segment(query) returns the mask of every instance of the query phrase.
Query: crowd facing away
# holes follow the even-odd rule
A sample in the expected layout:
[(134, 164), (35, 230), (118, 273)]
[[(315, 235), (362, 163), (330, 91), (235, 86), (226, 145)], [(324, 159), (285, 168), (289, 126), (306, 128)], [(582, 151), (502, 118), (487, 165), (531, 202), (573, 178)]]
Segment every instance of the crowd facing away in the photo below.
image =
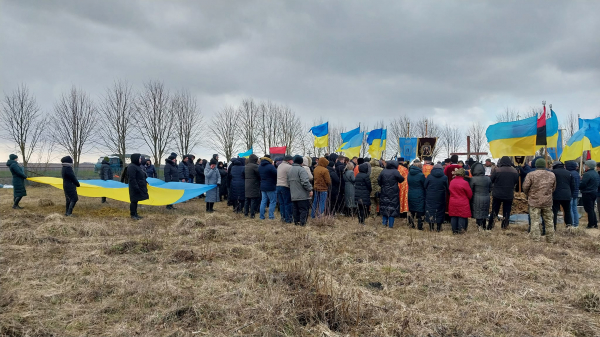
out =
[[(597, 198), (600, 206), (600, 165), (591, 159), (585, 162), (585, 173), (580, 177), (577, 161), (547, 163), (543, 157), (537, 157), (525, 165), (516, 167), (510, 157), (502, 157), (496, 166), (490, 159), (481, 164), (470, 158), (465, 164), (454, 156), (436, 164), (415, 160), (410, 163), (401, 158), (387, 161), (368, 158), (349, 158), (333, 153), (320, 158), (304, 156), (265, 156), (260, 158), (253, 154), (246, 158), (234, 158), (227, 166), (215, 155), (208, 161), (186, 154), (178, 163), (177, 154), (172, 153), (165, 161), (163, 181), (218, 185), (203, 196), (207, 212), (214, 212), (214, 203), (226, 200), (235, 212), (254, 218), (258, 214), (260, 219), (275, 219), (275, 209), (279, 208), (281, 222), (305, 226), (309, 218), (338, 215), (356, 218), (363, 226), (367, 217), (381, 217), (383, 226), (393, 228), (396, 217), (406, 216), (411, 227), (423, 230), (426, 222), (430, 231), (441, 231), (443, 223), (449, 222), (453, 233), (460, 234), (467, 231), (469, 218), (474, 218), (480, 230), (492, 230), (499, 218), (503, 229), (508, 228), (515, 192), (522, 188), (529, 206), (530, 232), (531, 238), (538, 241), (543, 233), (549, 242), (553, 242), (558, 213), (562, 209), (565, 225), (574, 228), (578, 227), (580, 216), (578, 212), (579, 194), (585, 211), (588, 215), (588, 228), (597, 228), (597, 219), (594, 208)], [(138, 202), (148, 199), (147, 177), (158, 178), (158, 173), (151, 161), (138, 154), (132, 154), (130, 163), (121, 174), (121, 181), (129, 185), (131, 219), (138, 220), (142, 218), (137, 211)], [(77, 189), (79, 182), (72, 168), (73, 160), (69, 156), (61, 158), (63, 185), (66, 200), (65, 215), (70, 217), (78, 200)], [(26, 194), (24, 180), (27, 176), (17, 161), (18, 157), (11, 153), (7, 164), (13, 176), (14, 194), (13, 209), (21, 209), (19, 202)], [(113, 180), (114, 174), (106, 157), (100, 171), (100, 180)], [(166, 209), (176, 209), (171, 204)]]

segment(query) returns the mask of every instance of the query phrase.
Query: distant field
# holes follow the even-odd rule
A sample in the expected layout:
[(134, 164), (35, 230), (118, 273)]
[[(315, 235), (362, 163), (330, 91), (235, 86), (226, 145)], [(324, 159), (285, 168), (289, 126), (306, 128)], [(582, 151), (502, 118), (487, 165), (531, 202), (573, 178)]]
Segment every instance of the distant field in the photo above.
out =
[[(104, 205), (96, 198), (81, 198), (72, 218), (64, 218), (63, 192), (57, 189), (33, 187), (23, 201), (24, 210), (16, 211), (10, 208), (12, 190), (0, 190), (0, 335), (17, 336), (440, 336), (597, 336), (600, 330), (600, 246), (597, 229), (569, 231), (559, 224), (556, 244), (530, 242), (524, 226), (512, 226), (507, 230), (495, 229), (491, 232), (478, 232), (472, 221), (466, 235), (452, 235), (447, 224), (441, 233), (408, 229), (405, 220), (398, 220), (395, 229), (384, 228), (378, 219), (368, 219), (366, 226), (358, 225), (357, 220), (343, 217), (313, 221), (303, 228), (275, 221), (251, 220), (231, 211), (224, 203), (216, 203), (214, 214), (206, 214), (204, 201), (196, 199), (176, 206), (177, 210), (169, 211), (162, 207), (145, 206), (138, 212), (146, 218), (139, 222), (130, 221), (127, 203), (111, 201)], [(585, 216), (580, 226), (586, 226)]]

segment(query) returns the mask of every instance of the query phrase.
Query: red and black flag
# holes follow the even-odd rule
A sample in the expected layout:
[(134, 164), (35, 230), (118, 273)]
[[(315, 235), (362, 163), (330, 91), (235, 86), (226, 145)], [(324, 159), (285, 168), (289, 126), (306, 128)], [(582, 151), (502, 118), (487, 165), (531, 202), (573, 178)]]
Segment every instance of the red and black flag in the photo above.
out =
[(547, 145), (546, 124), (546, 109), (544, 105), (544, 110), (542, 115), (538, 118), (537, 123), (537, 130), (536, 145)]

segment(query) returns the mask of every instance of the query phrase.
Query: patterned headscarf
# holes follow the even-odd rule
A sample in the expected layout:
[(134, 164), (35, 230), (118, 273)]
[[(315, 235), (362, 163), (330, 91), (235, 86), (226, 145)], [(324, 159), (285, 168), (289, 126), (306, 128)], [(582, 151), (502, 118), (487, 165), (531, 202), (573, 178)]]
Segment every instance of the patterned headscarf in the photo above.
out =
[(463, 168), (459, 168), (461, 169), (456, 169), (451, 173), (455, 176), (460, 176), (464, 177), (465, 175), (465, 169)]

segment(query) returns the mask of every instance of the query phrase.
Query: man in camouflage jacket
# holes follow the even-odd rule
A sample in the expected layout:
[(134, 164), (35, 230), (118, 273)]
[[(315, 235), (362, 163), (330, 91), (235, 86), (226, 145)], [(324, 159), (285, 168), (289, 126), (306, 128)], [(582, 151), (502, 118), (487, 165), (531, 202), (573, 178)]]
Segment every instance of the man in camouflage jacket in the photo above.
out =
[(546, 163), (544, 159), (538, 159), (535, 163), (536, 170), (528, 174), (523, 185), (523, 191), (528, 196), (529, 212), (531, 220), (531, 229), (530, 236), (535, 241), (540, 241), (540, 214), (546, 224), (546, 238), (548, 242), (554, 243), (554, 234), (553, 214), (552, 210), (553, 200), (552, 196), (556, 186), (556, 179), (554, 174), (550, 171), (546, 171)]

